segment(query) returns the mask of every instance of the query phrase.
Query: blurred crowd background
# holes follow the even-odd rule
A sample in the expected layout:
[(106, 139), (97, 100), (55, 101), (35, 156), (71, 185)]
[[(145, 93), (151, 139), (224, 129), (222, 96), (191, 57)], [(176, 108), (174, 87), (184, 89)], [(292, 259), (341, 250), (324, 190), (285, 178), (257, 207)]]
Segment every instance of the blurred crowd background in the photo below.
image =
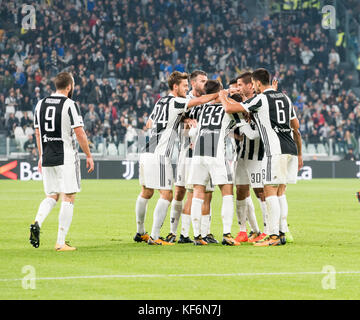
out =
[(74, 75), (75, 83), (74, 99), (80, 106), (91, 148), (94, 153), (124, 156), (133, 146), (135, 151), (137, 138), (145, 135), (144, 126), (156, 100), (167, 92), (167, 77), (174, 70), (190, 72), (199, 69), (206, 71), (210, 79), (220, 79), (225, 87), (230, 80), (245, 71), (265, 66), (279, 81), (279, 89), (286, 92), (293, 100), (301, 126), (305, 153), (333, 155), (352, 160), (359, 158), (360, 119), (359, 81), (360, 61), (358, 44), (360, 25), (360, 2), (355, 0), (341, 1), (336, 8), (336, 29), (329, 29), (331, 22), (322, 7), (335, 1), (305, 0), (256, 1), (241, 0), (112, 0), (51, 0), (33, 2), (36, 16), (34, 29), (26, 30), (23, 25), (26, 14), (22, 14), (22, 1), (2, 2), (0, 9), (0, 153), (24, 152), (36, 157), (33, 123), (33, 110), (38, 100), (52, 93), (54, 89), (52, 79), (59, 71), (70, 71)]

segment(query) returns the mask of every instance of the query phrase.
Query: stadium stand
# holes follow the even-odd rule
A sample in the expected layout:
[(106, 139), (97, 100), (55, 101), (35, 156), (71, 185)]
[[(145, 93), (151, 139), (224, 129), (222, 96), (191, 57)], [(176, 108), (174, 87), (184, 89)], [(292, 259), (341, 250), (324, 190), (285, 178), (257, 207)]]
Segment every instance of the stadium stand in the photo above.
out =
[[(259, 5), (266, 2), (270, 8), (267, 12), (248, 10), (247, 1), (215, 0), (128, 0), (124, 1), (96, 0), (48, 0), (36, 4), (36, 29), (26, 31), (22, 27), (21, 1), (4, 2), (0, 9), (0, 154), (24, 151), (24, 145), (32, 131), (33, 109), (38, 99), (50, 94), (54, 88), (51, 80), (58, 72), (65, 70), (73, 73), (76, 85), (74, 96), (81, 109), (92, 151), (105, 155), (124, 157), (128, 148), (134, 149), (137, 136), (144, 136), (143, 130), (154, 103), (167, 89), (166, 78), (174, 70), (191, 72), (196, 69), (203, 69), (214, 79), (220, 79), (225, 86), (230, 79), (244, 71), (260, 67), (268, 68), (279, 81), (280, 89), (287, 92), (294, 102), (301, 125), (305, 148), (304, 153), (345, 156), (350, 153), (359, 158), (360, 116), (359, 85), (360, 57), (356, 39), (359, 35), (352, 30), (342, 30), (344, 16), (338, 13), (339, 27), (335, 31), (322, 28), (321, 7), (325, 1), (311, 0), (258, 1)], [(346, 12), (350, 8), (351, 27), (360, 23), (360, 8), (357, 0), (342, 1), (339, 12)]]

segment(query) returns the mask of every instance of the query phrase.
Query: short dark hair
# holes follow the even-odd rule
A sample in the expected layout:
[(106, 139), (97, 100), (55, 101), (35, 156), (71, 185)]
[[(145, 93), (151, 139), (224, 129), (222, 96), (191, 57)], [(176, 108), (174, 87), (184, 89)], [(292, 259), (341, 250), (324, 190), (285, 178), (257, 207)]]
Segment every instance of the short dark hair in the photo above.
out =
[(219, 92), (223, 87), (221, 83), (217, 80), (208, 80), (205, 84), (205, 90), (206, 94), (210, 94)]
[(67, 88), (69, 84), (70, 85), (71, 85), (73, 81), (73, 79), (72, 75), (68, 72), (62, 72), (58, 74), (57, 74), (54, 81), (55, 87), (58, 90), (63, 90)]
[(171, 91), (172, 89), (173, 91), (174, 84), (179, 85), (182, 80), (187, 80), (188, 78), (188, 74), (186, 73), (182, 73), (178, 71), (175, 71), (169, 76), (168, 81), (168, 85)]
[(240, 94), (236, 93), (237, 94), (233, 94), (233, 95), (229, 97), (236, 101), (239, 102), (243, 102), (242, 96)]
[(237, 84), (237, 78), (234, 78), (230, 80), (228, 84), (228, 86), (232, 85), (233, 84)]
[(247, 84), (251, 83), (252, 79), (252, 73), (250, 72), (245, 72), (243, 73), (236, 78), (237, 80), (241, 79), (245, 84)]
[(252, 73), (252, 78), (257, 81), (259, 81), (264, 85), (269, 85), (270, 83), (270, 76), (269, 72), (265, 69), (264, 68), (260, 68), (256, 70)]
[(196, 70), (191, 73), (189, 78), (191, 82), (193, 80), (199, 75), (207, 76), (207, 73), (204, 71), (200, 70)]

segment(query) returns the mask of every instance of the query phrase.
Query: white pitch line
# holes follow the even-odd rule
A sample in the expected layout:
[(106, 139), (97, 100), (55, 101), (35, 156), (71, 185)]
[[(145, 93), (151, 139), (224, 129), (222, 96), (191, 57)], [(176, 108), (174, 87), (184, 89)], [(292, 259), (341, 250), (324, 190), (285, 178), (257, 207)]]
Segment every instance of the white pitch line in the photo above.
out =
[[(329, 272), (281, 272), (277, 273), (241, 273), (219, 274), (157, 274), (122, 275), (103, 275), (81, 276), (55, 277), (39, 277), (34, 280), (62, 280), (85, 279), (95, 279), (118, 278), (156, 278), (179, 277), (236, 277), (259, 276), (284, 276), (291, 275), (289, 276), (308, 275), (325, 275), (329, 273)], [(335, 273), (330, 272), (331, 274), (360, 274), (360, 271), (340, 271)], [(14, 278), (12, 279), (0, 279), (0, 282), (23, 281), (23, 278)], [(31, 280), (30, 278), (26, 280)]]

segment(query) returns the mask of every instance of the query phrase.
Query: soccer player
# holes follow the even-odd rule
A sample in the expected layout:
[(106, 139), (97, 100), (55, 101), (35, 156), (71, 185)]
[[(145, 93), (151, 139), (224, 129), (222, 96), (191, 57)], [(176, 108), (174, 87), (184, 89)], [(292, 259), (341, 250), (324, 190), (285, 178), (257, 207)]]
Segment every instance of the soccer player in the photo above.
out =
[[(266, 235), (266, 230), (261, 235), (256, 218), (254, 205), (250, 195), (250, 185), (253, 190), (259, 202), (263, 217), (264, 225), (264, 229), (266, 229), (266, 222), (267, 211), (263, 188), (263, 175), (264, 171), (261, 164), (264, 154), (264, 148), (258, 130), (254, 130), (256, 125), (251, 120), (251, 128), (247, 127), (245, 120), (241, 120), (243, 126), (238, 129), (242, 137), (240, 146), (237, 149), (237, 158), (234, 164), (234, 171), (236, 190), (236, 209), (240, 230), (235, 240), (239, 242), (252, 242), (262, 240)], [(237, 78), (238, 89), (242, 97), (242, 101), (247, 101), (255, 96), (250, 72), (245, 72)], [(251, 229), (249, 238), (246, 232), (246, 219), (248, 219)]]
[[(166, 96), (159, 99), (156, 103), (147, 123), (147, 127), (152, 129), (150, 139), (145, 148), (145, 152), (140, 155), (140, 183), (142, 187), (141, 192), (136, 201), (136, 212), (137, 232), (133, 240), (138, 242), (145, 241), (151, 245), (170, 245), (174, 244), (160, 239), (160, 229), (166, 217), (167, 211), (173, 197), (172, 189), (173, 183), (173, 171), (171, 160), (174, 144), (177, 134), (178, 127), (185, 112), (190, 108), (194, 106), (203, 104), (216, 98), (218, 93), (190, 99), (186, 98), (186, 94), (188, 90), (188, 74), (175, 71), (169, 77), (168, 82), (170, 93)], [(151, 236), (146, 233), (144, 227), (144, 222), (148, 200), (154, 195), (154, 190), (159, 190), (160, 197), (155, 208)]]
[[(174, 197), (171, 207), (170, 218), (170, 232), (166, 238), (167, 242), (175, 242), (178, 224), (181, 214), (182, 222), (181, 231), (179, 243), (194, 243), (189, 237), (189, 231), (191, 223), (191, 218), (190, 213), (193, 191), (186, 183), (189, 168), (192, 156), (191, 139), (189, 135), (189, 131), (191, 127), (196, 127), (196, 120), (193, 119), (194, 109), (202, 107), (199, 106), (188, 111), (185, 115), (184, 121), (180, 123), (179, 129), (180, 149), (177, 166)], [(201, 226), (203, 239), (209, 243), (219, 243), (210, 232), (211, 212), (211, 207), (210, 205), (214, 188), (209, 183), (202, 209)], [(199, 70), (194, 70), (190, 76), (190, 82), (192, 89), (187, 96), (189, 99), (201, 96), (205, 94), (204, 86), (208, 79), (206, 72)], [(187, 198), (183, 209), (182, 202), (185, 196), (186, 190), (186, 185), (188, 188)]]
[[(198, 131), (194, 147), (194, 153), (190, 168), (189, 177), (189, 183), (193, 184), (194, 190), (191, 209), (191, 216), (194, 234), (194, 245), (208, 245), (202, 238), (200, 232), (200, 226), (201, 210), (205, 197), (206, 186), (211, 178), (213, 185), (218, 185), (222, 194), (222, 206), (221, 213), (223, 224), (223, 239), (222, 244), (234, 246), (240, 244), (231, 237), (231, 229), (234, 211), (233, 202), (233, 194), (232, 173), (229, 165), (225, 157), (226, 143), (226, 139), (230, 129), (234, 122), (231, 117), (226, 114), (224, 109), (221, 104), (219, 99), (215, 99), (211, 103), (207, 104), (198, 110), (196, 117), (198, 121)], [(219, 92), (222, 87), (219, 81), (215, 80), (208, 80), (205, 86), (207, 94)]]
[(74, 80), (70, 73), (62, 72), (55, 77), (55, 82), (56, 92), (51, 95), (39, 101), (36, 106), (34, 116), (34, 123), (37, 145), (39, 153), (38, 171), (43, 174), (43, 181), (46, 198), (41, 202), (34, 222), (30, 227), (30, 243), (37, 249), (40, 244), (40, 229), (44, 221), (59, 199), (60, 193), (63, 194), (59, 217), (59, 222), (57, 242), (55, 246), (56, 251), (72, 251), (77, 249), (65, 243), (65, 239), (70, 227), (72, 220), (74, 208), (74, 203), (76, 195), (80, 190), (80, 161), (78, 155), (75, 137), (86, 156), (86, 164), (89, 173), (94, 170), (94, 162), (89, 147), (87, 138), (83, 128), (83, 122), (78, 105), (71, 99), (74, 88)]
[(255, 70), (252, 74), (252, 80), (255, 91), (258, 95), (244, 103), (239, 103), (227, 97), (227, 91), (223, 90), (219, 93), (219, 98), (223, 105), (227, 113), (247, 113), (251, 112), (258, 128), (263, 142), (265, 155), (262, 162), (262, 168), (264, 169), (265, 179), (263, 180), (265, 197), (268, 208), (268, 229), (269, 235), (261, 241), (255, 243), (254, 246), (275, 246), (285, 242), (285, 236), (286, 228), (282, 221), (287, 212), (282, 210), (282, 205), (279, 198), (285, 194), (286, 183), (296, 183), (297, 173), (303, 165), (301, 137), (299, 130), (299, 123), (293, 106), (288, 96), (281, 92), (274, 90), (270, 84), (270, 76), (267, 70), (262, 68)]

